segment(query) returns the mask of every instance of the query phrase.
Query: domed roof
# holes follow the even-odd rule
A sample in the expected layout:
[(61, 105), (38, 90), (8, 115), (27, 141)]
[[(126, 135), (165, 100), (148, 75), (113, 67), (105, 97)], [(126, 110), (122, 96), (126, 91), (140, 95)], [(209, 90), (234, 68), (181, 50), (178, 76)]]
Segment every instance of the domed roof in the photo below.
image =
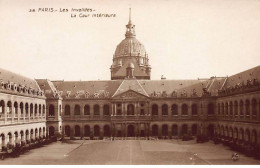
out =
[(125, 38), (117, 47), (115, 52), (114, 57), (129, 56), (146, 56), (146, 51), (143, 44), (138, 41), (135, 37), (130, 37), (132, 38)]

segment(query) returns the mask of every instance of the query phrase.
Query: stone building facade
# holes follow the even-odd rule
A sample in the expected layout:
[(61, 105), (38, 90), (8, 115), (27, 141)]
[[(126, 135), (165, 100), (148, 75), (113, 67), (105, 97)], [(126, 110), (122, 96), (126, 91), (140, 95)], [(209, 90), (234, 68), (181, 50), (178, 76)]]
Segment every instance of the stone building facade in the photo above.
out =
[[(120, 137), (124, 139), (128, 137), (143, 138), (151, 137), (166, 138), (179, 138), (186, 134), (191, 135), (224, 136), (249, 142), (253, 144), (260, 144), (260, 66), (248, 70), (229, 77), (212, 77), (208, 79), (184, 80), (150, 80), (151, 70), (148, 55), (143, 45), (136, 38), (135, 27), (130, 18), (126, 28), (125, 39), (117, 46), (111, 67), (111, 80), (105, 81), (51, 81), (46, 79), (24, 80), (19, 76), (1, 69), (1, 75), (4, 75), (1, 92), (0, 125), (1, 142), (4, 146), (8, 138), (10, 143), (25, 138), (24, 134), (29, 131), (32, 138), (37, 136), (61, 134), (65, 137), (71, 137), (91, 139), (97, 139), (107, 137)], [(13, 84), (19, 85), (22, 90), (12, 89)], [(32, 104), (32, 113), (25, 113), (26, 107), (30, 108)], [(30, 93), (24, 88), (32, 88)], [(12, 84), (10, 89), (8, 89), (10, 81)], [(28, 80), (30, 83), (23, 83)]]

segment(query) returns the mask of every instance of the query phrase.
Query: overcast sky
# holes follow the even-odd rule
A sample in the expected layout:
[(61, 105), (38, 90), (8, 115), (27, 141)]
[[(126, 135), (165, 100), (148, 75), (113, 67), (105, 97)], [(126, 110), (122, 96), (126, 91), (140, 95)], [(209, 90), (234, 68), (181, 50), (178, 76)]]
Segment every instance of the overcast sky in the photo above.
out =
[[(143, 1), (113, 1), (105, 0), (87, 1), (64, 0), (56, 1), (4, 0), (0, 0), (0, 67), (32, 78), (47, 78), (53, 80), (110, 80), (110, 68), (116, 47), (124, 38), (125, 26), (128, 22), (128, 7), (132, 7), (132, 20), (136, 27), (136, 37), (145, 47), (149, 57), (152, 69), (151, 74), (151, 79), (160, 79), (162, 74), (168, 79), (187, 79), (208, 78), (212, 76), (229, 76), (254, 67), (260, 65), (260, 0), (199, 0)], [(71, 18), (71, 8), (90, 8), (96, 10), (88, 14), (101, 13), (116, 14), (115, 18)], [(58, 12), (29, 12), (30, 9), (44, 8), (56, 8)], [(69, 12), (59, 12), (60, 8), (69, 9)]]

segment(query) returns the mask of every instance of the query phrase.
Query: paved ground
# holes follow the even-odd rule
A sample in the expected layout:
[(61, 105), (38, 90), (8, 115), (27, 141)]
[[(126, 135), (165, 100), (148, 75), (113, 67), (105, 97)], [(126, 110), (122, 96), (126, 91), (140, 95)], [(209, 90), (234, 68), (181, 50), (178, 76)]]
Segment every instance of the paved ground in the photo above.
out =
[(94, 140), (76, 140), (74, 141), (69, 141), (66, 143), (57, 142), (41, 148), (34, 149), (18, 158), (8, 158), (4, 160), (0, 160), (0, 165), (11, 165), (15, 164), (38, 165), (46, 164), (57, 165), (85, 164), (96, 165), (133, 165), (131, 164), (138, 165), (146, 164), (165, 165), (175, 164), (182, 165), (187, 165), (222, 164), (250, 164), (259, 165), (260, 161), (241, 155), (239, 160), (235, 162), (231, 160), (231, 155), (233, 152), (227, 147), (220, 144), (216, 145), (211, 142), (200, 144), (195, 143), (195, 141), (190, 141), (186, 142), (175, 140), (118, 140), (114, 141), (104, 140), (100, 141)]

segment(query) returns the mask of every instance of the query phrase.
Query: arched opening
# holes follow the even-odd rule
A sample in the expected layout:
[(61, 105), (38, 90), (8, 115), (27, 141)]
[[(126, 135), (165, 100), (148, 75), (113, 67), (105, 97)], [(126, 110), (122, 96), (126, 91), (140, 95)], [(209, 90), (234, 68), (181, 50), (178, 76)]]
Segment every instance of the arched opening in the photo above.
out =
[(256, 99), (253, 99), (252, 102), (252, 115), (255, 116), (257, 115), (257, 104)]
[(153, 116), (157, 116), (158, 114), (158, 105), (157, 104), (153, 104), (152, 107), (152, 114)]
[(95, 125), (94, 128), (94, 137), (99, 137), (100, 135), (100, 127), (97, 125)]
[(109, 116), (109, 112), (110, 114), (109, 109), (109, 104), (108, 106), (107, 104), (103, 106), (103, 112), (104, 116)]
[(226, 101), (225, 106), (225, 114), (227, 117), (228, 113), (228, 103)]
[(221, 106), (221, 110), (223, 117), (224, 115), (224, 103), (222, 101)]
[(45, 105), (43, 105), (43, 115), (45, 118)]
[(257, 134), (256, 130), (253, 130), (252, 133), (252, 140), (251, 141), (253, 145), (257, 144)]
[(250, 104), (249, 100), (246, 100), (245, 103), (246, 116), (249, 116), (250, 114)]
[(77, 105), (75, 105), (74, 110), (74, 115), (80, 115), (80, 107), (77, 103)]
[(50, 104), (52, 105), (49, 105), (49, 116), (55, 116), (55, 110), (54, 105)]
[(71, 135), (71, 130), (70, 126), (66, 125), (65, 128), (65, 136), (70, 137)]
[(39, 128), (39, 137), (42, 138), (42, 128)]
[(25, 135), (26, 133), (26, 140), (27, 140), (31, 139), (29, 137), (29, 130), (26, 130)]
[(162, 107), (162, 115), (164, 116), (168, 116), (168, 105), (167, 104), (163, 104)]
[(238, 114), (238, 102), (236, 100), (234, 103), (234, 113), (236, 117)]
[(14, 138), (15, 145), (17, 142), (18, 144), (18, 135), (19, 135), (17, 131), (14, 133), (15, 140)]
[(90, 106), (89, 105), (85, 105), (84, 108), (84, 115), (90, 115)]
[(157, 125), (153, 125), (152, 128), (152, 136), (158, 136), (158, 126)]
[(244, 114), (244, 109), (243, 111), (244, 105), (244, 104), (242, 100), (241, 100), (239, 105), (240, 109), (240, 116), (243, 116)]
[(178, 136), (178, 126), (176, 125), (172, 125), (172, 136)]
[(34, 115), (37, 116), (38, 114), (38, 107), (36, 103), (35, 106), (34, 111), (35, 111)]
[(236, 128), (234, 128), (234, 132), (233, 137), (234, 139), (238, 139), (238, 129)]
[(84, 136), (86, 137), (90, 137), (90, 126), (89, 125), (85, 125), (84, 128)]
[(12, 133), (10, 131), (8, 134), (8, 144), (13, 144), (12, 137)]
[(232, 116), (233, 116), (233, 103), (234, 102), (230, 101), (229, 106), (229, 115)]
[(40, 103), (39, 108), (39, 116), (41, 116), (42, 111), (42, 107)]
[(12, 105), (11, 101), (8, 101), (7, 106), (7, 110), (6, 108), (7, 112), (6, 110), (7, 114), (7, 117), (10, 118), (11, 118), (12, 114)]
[(208, 133), (209, 137), (214, 137), (214, 125), (210, 124), (208, 127)]
[(240, 140), (244, 141), (244, 131), (241, 127), (240, 132)]
[(0, 135), (1, 141), (1, 150), (2, 148), (3, 147), (6, 145), (5, 142), (5, 135), (3, 134)]
[(182, 135), (184, 135), (188, 134), (188, 128), (187, 124), (183, 124), (185, 125), (182, 125)]
[(214, 115), (214, 104), (213, 103), (209, 103), (208, 106), (208, 115)]
[(16, 102), (14, 102), (14, 117), (18, 117), (18, 103)]
[(110, 129), (109, 125), (105, 125), (104, 128), (104, 136), (106, 137), (110, 137), (111, 136)]
[(135, 135), (135, 127), (132, 125), (128, 125), (127, 128), (127, 136), (130, 137), (134, 137)]
[(192, 127), (192, 135), (195, 136), (197, 135), (197, 126), (198, 128), (197, 124), (193, 124)]
[(197, 108), (197, 104), (192, 104), (192, 115), (197, 115), (198, 113)]
[(3, 118), (4, 117), (5, 109), (5, 104), (3, 100), (1, 100), (0, 103), (0, 118)]
[(70, 105), (65, 105), (65, 115), (68, 115), (69, 117), (70, 113)]
[(188, 115), (188, 108), (187, 104), (183, 104), (182, 107), (182, 115)]
[(134, 115), (134, 105), (132, 104), (128, 104), (127, 107), (127, 115)]
[(94, 105), (94, 114), (95, 116), (99, 116), (100, 114), (100, 109), (99, 105), (95, 104), (97, 105)]
[(250, 135), (250, 131), (247, 129), (245, 132), (245, 141), (247, 142), (251, 142)]
[(49, 135), (50, 137), (55, 135), (55, 128), (52, 126), (50, 126), (49, 129)]
[(233, 129), (234, 128), (230, 127), (229, 132), (229, 137), (232, 138), (234, 137)]
[(76, 125), (75, 128), (75, 137), (80, 137), (81, 136), (80, 133), (80, 126)]
[(164, 124), (162, 127), (162, 136), (168, 136), (168, 125)]
[(22, 130), (20, 131), (21, 141), (22, 141), (26, 140), (24, 138), (24, 131)]
[(172, 116), (173, 115), (178, 115), (178, 106), (175, 104), (174, 103), (171, 107)]

